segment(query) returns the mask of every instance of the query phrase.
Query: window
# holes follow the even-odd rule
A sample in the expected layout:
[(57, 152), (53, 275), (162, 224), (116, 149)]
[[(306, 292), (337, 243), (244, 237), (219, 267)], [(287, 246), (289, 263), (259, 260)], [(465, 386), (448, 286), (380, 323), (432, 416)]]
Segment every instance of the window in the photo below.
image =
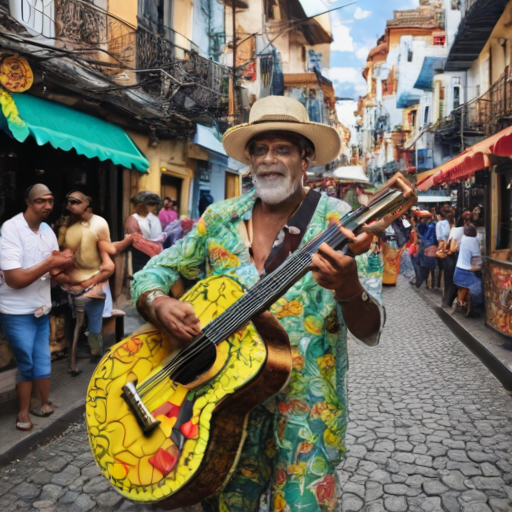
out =
[(55, 17), (54, 0), (10, 0), (10, 10), (12, 17), (25, 26), (31, 35), (42, 35), (48, 38), (55, 38), (55, 26), (54, 21)]
[(445, 110), (444, 106), (445, 102), (445, 87), (441, 85), (440, 89), (439, 100), (439, 117), (440, 119), (444, 118), (444, 114)]
[(436, 46), (445, 46), (445, 43), (446, 37), (444, 33), (442, 34), (434, 34), (433, 39), (433, 45)]
[(416, 110), (412, 110), (408, 115), (408, 119), (409, 127), (411, 130), (415, 130), (416, 126), (417, 111)]
[(429, 113), (430, 107), (428, 106), (426, 106), (424, 112), (424, 120), (423, 124), (426, 125), (429, 123)]
[(460, 85), (459, 87), (458, 85), (453, 87), (453, 108), (454, 110), (458, 108), (459, 107), (461, 103), (460, 94)]
[(267, 20), (271, 20), (280, 21), (280, 13), (279, 4), (278, 0), (266, 0), (265, 5), (265, 13)]
[(408, 62), (412, 62), (413, 60), (413, 50), (410, 48), (408, 48), (407, 51), (407, 60)]

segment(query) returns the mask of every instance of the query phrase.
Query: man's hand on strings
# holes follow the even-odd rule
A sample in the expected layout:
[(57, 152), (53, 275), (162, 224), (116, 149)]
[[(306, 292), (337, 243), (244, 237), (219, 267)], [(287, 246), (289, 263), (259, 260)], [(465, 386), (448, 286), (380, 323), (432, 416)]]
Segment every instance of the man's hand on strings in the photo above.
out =
[(359, 281), (357, 270), (357, 264), (353, 258), (336, 251), (324, 242), (320, 247), (317, 253), (312, 256), (312, 263), (310, 268), (312, 272), (313, 277), (318, 284), (324, 288), (334, 291), (336, 298), (342, 300), (352, 297), (364, 289)]
[(195, 314), (193, 307), (190, 303), (180, 301), (170, 297), (163, 297), (155, 300), (153, 306), (153, 311), (157, 321), (178, 343), (180, 348), (185, 346), (193, 340), (201, 331), (200, 321)]

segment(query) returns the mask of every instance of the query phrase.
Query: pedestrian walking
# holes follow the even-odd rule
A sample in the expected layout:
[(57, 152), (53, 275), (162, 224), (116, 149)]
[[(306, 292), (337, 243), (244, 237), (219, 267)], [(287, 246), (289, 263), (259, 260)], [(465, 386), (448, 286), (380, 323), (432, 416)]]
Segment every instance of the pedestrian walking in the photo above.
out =
[[(50, 392), (51, 360), (49, 340), (50, 330), (49, 314), (51, 307), (51, 284), (50, 271), (65, 267), (74, 261), (71, 251), (58, 252), (57, 238), (49, 225), (44, 222), (52, 212), (54, 204), (54, 196), (47, 186), (42, 184), (35, 184), (28, 189), (25, 195), (26, 211), (15, 216), (3, 224), (0, 246), (0, 268), (4, 277), (0, 282), (0, 323), (7, 339), (14, 353), (18, 368), (16, 389), (19, 403), (19, 410), (16, 421), (16, 429), (24, 431), (32, 430), (33, 425), (30, 419), (30, 413), (39, 416), (49, 416), (54, 412), (49, 397)], [(40, 408), (29, 410), (33, 383), (37, 387), (41, 401)]]
[(438, 221), (435, 227), (436, 236), (438, 244), (437, 259), (438, 268), (437, 281), (437, 288), (441, 288), (443, 272), (444, 270), (444, 261), (447, 251), (447, 246), (450, 230), (450, 225), (445, 211), (443, 209), (437, 216)]
[(431, 276), (431, 287), (435, 287), (435, 270), (437, 266), (437, 260), (436, 256), (437, 250), (437, 242), (435, 234), (435, 225), (432, 221), (431, 214), (429, 214), (429, 217), (424, 217), (418, 226), (417, 230), (419, 238), (419, 242), (418, 261), (420, 269), (419, 272), (419, 281), (417, 278), (416, 285), (418, 288), (425, 282), (428, 289), (428, 277)]

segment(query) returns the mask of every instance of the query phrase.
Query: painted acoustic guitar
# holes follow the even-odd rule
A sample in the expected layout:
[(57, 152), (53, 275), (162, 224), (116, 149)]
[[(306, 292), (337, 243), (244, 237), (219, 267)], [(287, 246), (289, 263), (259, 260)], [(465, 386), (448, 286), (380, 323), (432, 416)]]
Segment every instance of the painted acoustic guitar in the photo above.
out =
[[(332, 226), (288, 257), (280, 267), (246, 291), (228, 276), (213, 276), (195, 285), (180, 299), (191, 303), (202, 325), (202, 332), (187, 348), (172, 352), (168, 337), (149, 324), (111, 348), (98, 365), (91, 379), (86, 398), (86, 417), (89, 440), (94, 457), (103, 474), (123, 496), (137, 502), (158, 504), (159, 508), (173, 509), (194, 504), (218, 492), (231, 474), (243, 443), (247, 416), (254, 407), (276, 393), (286, 385), (292, 366), (289, 340), (281, 324), (266, 310), (309, 270), (312, 255), (324, 241), (338, 250), (348, 243), (336, 224)], [(406, 198), (403, 191), (387, 188), (377, 194), (371, 204), (345, 216), (340, 223), (358, 234), (365, 224), (378, 219), (379, 229), (384, 228), (414, 203), (417, 198), (409, 187)]]

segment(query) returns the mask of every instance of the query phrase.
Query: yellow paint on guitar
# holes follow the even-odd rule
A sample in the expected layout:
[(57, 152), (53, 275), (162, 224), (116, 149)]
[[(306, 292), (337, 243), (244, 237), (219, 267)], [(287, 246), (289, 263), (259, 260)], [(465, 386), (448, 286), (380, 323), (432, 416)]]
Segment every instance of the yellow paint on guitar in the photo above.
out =
[[(166, 403), (180, 407), (186, 399), (194, 401), (191, 423), (198, 428), (195, 436), (187, 439), (174, 469), (165, 475), (150, 462), (157, 455), (176, 454), (177, 450), (169, 436), (177, 418), (162, 414), (155, 418), (162, 422), (149, 437), (145, 436), (121, 395), (123, 386), (128, 382), (138, 380), (138, 387), (150, 376), (158, 372), (169, 358), (171, 350), (169, 340), (158, 330), (151, 325), (113, 346), (97, 367), (89, 385), (86, 400), (86, 415), (89, 440), (95, 460), (106, 478), (127, 498), (140, 502), (153, 502), (168, 498), (193, 478), (201, 464), (209, 440), (211, 416), (217, 405), (227, 396), (242, 388), (258, 374), (266, 361), (266, 346), (251, 324), (217, 346), (217, 362), (210, 372), (214, 376), (208, 383), (191, 390), (166, 378), (150, 393), (142, 397), (151, 413)], [(225, 276), (214, 276), (198, 283), (180, 299), (191, 303), (203, 327), (218, 316), (244, 294), (242, 287), (235, 281)]]

